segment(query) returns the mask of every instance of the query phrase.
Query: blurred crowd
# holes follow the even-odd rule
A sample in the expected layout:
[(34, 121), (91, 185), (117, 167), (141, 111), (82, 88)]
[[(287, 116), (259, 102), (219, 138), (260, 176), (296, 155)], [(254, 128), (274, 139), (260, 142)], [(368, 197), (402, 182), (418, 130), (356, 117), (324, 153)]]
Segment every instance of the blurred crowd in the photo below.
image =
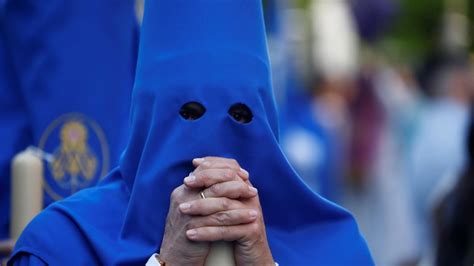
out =
[(469, 1), (315, 0), (311, 1), (267, 1), (267, 19), (271, 56), (274, 69), (273, 78), (282, 116), (281, 143), (289, 160), (308, 185), (323, 196), (342, 205), (355, 215), (378, 265), (471, 265), (474, 261), (474, 226), (472, 216), (474, 198), (468, 141), (474, 80), (469, 36), (473, 26), (473, 3)]

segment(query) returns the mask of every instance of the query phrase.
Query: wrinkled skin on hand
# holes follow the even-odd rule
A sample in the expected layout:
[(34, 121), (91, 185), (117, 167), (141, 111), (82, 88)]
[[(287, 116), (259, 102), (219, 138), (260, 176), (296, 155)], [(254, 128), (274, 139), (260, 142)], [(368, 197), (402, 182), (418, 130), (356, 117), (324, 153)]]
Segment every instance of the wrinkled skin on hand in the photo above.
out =
[[(234, 241), (235, 246), (234, 253), (237, 265), (275, 265), (267, 242), (264, 223), (257, 190), (251, 184), (249, 180), (249, 173), (241, 168), (235, 160), (216, 157), (207, 157), (193, 160), (193, 164), (196, 168), (189, 176), (184, 179), (184, 184), (173, 190), (162, 246), (160, 252), (161, 259), (169, 265), (203, 265), (209, 252), (210, 242), (215, 241)], [(201, 192), (205, 195), (205, 199), (201, 199)]]
[(209, 252), (210, 243), (206, 242), (198, 242), (192, 241), (187, 238), (185, 233), (189, 226), (192, 217), (184, 214), (179, 210), (179, 204), (191, 200), (196, 199), (196, 192), (188, 188), (184, 185), (181, 185), (172, 192), (170, 206), (166, 222), (165, 230), (160, 252), (160, 258), (169, 265), (203, 265), (206, 257)]

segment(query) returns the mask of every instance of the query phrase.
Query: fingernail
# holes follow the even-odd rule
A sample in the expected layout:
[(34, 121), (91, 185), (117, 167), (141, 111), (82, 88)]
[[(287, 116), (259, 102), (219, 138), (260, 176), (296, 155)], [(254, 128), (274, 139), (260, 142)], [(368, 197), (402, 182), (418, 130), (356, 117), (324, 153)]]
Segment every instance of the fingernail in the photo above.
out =
[(193, 238), (197, 235), (197, 231), (194, 229), (190, 229), (192, 230), (188, 230), (186, 233), (188, 237)]
[(249, 175), (248, 171), (244, 170), (246, 169), (240, 168), (240, 172), (246, 176), (247, 178)]
[(194, 160), (193, 158), (193, 163), (199, 164), (203, 162), (205, 160), (202, 158), (195, 158)]
[(193, 183), (196, 179), (197, 178), (193, 175), (190, 175), (188, 176), (184, 179), (185, 184), (186, 183)]
[(257, 211), (253, 210), (250, 210), (249, 212), (249, 216), (252, 218), (256, 218), (257, 216)]
[(179, 205), (180, 210), (184, 211), (189, 209), (191, 206), (191, 204), (189, 203), (183, 203)]
[(252, 191), (254, 193), (258, 193), (258, 189), (252, 186), (249, 186), (250, 191)]

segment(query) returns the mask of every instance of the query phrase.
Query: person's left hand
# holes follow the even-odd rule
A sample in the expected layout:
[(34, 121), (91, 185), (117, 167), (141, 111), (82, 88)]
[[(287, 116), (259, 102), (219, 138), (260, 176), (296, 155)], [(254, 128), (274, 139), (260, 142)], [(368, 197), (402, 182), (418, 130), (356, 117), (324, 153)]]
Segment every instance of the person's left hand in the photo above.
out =
[[(267, 240), (261, 207), (257, 193), (252, 197), (241, 195), (247, 188), (253, 190), (253, 187), (248, 179), (248, 173), (240, 167), (235, 160), (216, 157), (208, 157), (192, 161), (196, 167), (191, 179), (185, 179), (185, 185), (193, 189), (201, 189), (206, 198), (189, 201), (181, 204), (180, 209), (183, 214), (194, 216), (186, 234), (189, 240), (200, 242), (217, 241), (235, 241), (234, 255), (237, 265), (275, 265), (272, 256)], [(202, 174), (211, 169), (228, 169), (232, 172), (238, 171), (241, 178), (236, 178), (231, 181), (224, 181), (214, 178), (210, 175)], [(244, 213), (256, 218), (241, 224), (234, 224), (238, 217)], [(234, 221), (229, 223), (226, 221)]]

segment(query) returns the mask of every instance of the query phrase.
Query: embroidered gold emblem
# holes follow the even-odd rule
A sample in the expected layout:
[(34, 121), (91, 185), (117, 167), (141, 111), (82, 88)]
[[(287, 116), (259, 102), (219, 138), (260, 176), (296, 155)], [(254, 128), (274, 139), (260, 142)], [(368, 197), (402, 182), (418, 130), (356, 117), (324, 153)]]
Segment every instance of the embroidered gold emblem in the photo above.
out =
[(96, 122), (80, 114), (74, 113), (61, 116), (50, 124), (42, 135), (39, 146), (43, 150), (52, 154), (53, 159), (48, 164), (47, 171), (44, 184), (46, 192), (55, 200), (68, 196), (81, 189), (95, 185), (108, 171), (109, 157), (109, 152), (108, 145), (102, 130)]
[(97, 160), (95, 155), (91, 149), (87, 145), (87, 138), (88, 133), (86, 128), (80, 121), (73, 121), (67, 123), (62, 127), (60, 136), (61, 140), (61, 145), (53, 154), (54, 158), (52, 165), (52, 170), (54, 178), (57, 180), (63, 179), (66, 173), (72, 176), (76, 176), (80, 175), (89, 180), (93, 177), (97, 169)]

